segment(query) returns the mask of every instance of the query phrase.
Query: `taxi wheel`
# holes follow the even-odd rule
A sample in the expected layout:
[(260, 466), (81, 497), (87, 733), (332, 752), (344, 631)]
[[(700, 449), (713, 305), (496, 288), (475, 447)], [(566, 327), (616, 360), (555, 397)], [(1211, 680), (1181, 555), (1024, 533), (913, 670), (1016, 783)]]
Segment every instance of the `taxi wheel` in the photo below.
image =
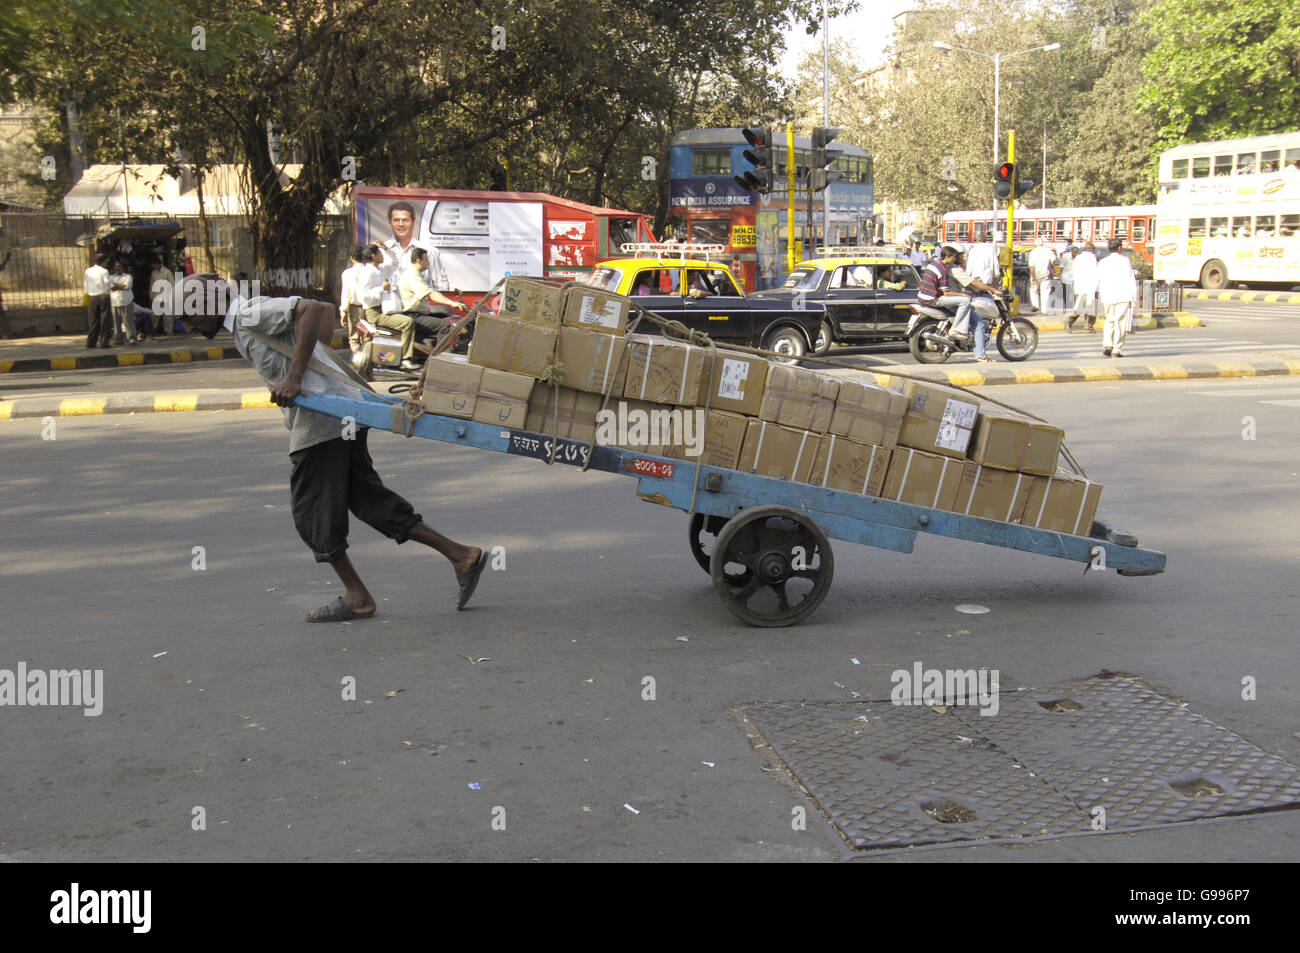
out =
[(793, 327), (786, 326), (778, 328), (769, 333), (763, 344), (764, 349), (778, 353), (784, 357), (775, 359), (783, 363), (792, 364), (796, 363), (806, 354), (807, 346), (802, 333)]
[(813, 347), (813, 354), (817, 356), (824, 356), (831, 348), (833, 341), (833, 328), (828, 320), (823, 320), (821, 326), (818, 338)]

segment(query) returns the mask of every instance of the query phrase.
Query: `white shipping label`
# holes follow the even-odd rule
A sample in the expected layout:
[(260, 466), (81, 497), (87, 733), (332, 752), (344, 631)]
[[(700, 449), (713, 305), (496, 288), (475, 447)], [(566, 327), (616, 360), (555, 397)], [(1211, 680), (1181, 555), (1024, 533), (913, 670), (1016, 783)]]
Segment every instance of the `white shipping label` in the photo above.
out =
[(606, 299), (604, 309), (597, 311), (593, 306), (594, 298), (584, 296), (581, 301), (579, 319), (580, 324), (593, 324), (612, 329), (617, 329), (620, 312), (619, 302)]
[(941, 420), (934, 446), (956, 451), (964, 451), (968, 445), (978, 410), (978, 406), (949, 398)]
[(741, 360), (724, 359), (717, 396), (724, 398), (740, 400), (745, 399), (744, 384), (748, 376), (750, 366), (749, 362)]

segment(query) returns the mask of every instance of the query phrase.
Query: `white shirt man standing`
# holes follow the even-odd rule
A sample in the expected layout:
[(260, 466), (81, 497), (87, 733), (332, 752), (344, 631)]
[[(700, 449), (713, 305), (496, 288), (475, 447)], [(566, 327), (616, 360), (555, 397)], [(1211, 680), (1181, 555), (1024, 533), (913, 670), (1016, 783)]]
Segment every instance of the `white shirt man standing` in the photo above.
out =
[(112, 321), (110, 297), (111, 287), (109, 271), (103, 266), (108, 262), (106, 256), (99, 254), (95, 263), (85, 270), (83, 278), (83, 289), (88, 298), (88, 315), (89, 331), (86, 348), (94, 348), (98, 340), (100, 348), (111, 348), (112, 328)]
[(140, 338), (135, 325), (133, 299), (133, 277), (127, 270), (123, 261), (119, 259), (115, 262), (113, 272), (109, 277), (111, 290), (110, 292), (113, 321), (118, 337), (118, 343), (136, 344)]
[(1121, 239), (1115, 238), (1108, 243), (1109, 254), (1097, 266), (1098, 298), (1105, 310), (1105, 324), (1103, 334), (1103, 355), (1107, 357), (1123, 357), (1123, 346), (1127, 334), (1132, 328), (1133, 312), (1137, 302), (1137, 281), (1130, 261), (1122, 251), (1123, 243)]
[(1071, 331), (1076, 320), (1081, 317), (1085, 318), (1085, 328), (1089, 331), (1095, 331), (1096, 298), (1098, 261), (1095, 254), (1095, 246), (1089, 241), (1073, 260), (1074, 291), (1075, 297), (1072, 312), (1067, 322), (1066, 332)]
[(997, 276), (997, 249), (990, 237), (986, 236), (983, 240), (972, 245), (967, 255), (966, 268), (972, 276), (989, 285), (995, 284)]
[(1043, 237), (1035, 239), (1035, 247), (1028, 256), (1030, 301), (1033, 308), (1039, 311), (1047, 311), (1051, 292), (1052, 268), (1056, 256)]

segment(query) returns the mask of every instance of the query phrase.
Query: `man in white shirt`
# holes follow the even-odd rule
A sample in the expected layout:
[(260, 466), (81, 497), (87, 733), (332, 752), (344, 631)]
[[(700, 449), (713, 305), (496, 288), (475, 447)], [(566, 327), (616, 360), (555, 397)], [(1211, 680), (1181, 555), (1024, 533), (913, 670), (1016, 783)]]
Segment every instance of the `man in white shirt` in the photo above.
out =
[(127, 272), (124, 261), (120, 259), (115, 261), (110, 279), (110, 296), (114, 327), (119, 343), (136, 344), (138, 339), (134, 316), (133, 295), (133, 276)]
[(1137, 283), (1130, 259), (1121, 251), (1123, 244), (1122, 239), (1114, 238), (1108, 244), (1109, 253), (1097, 266), (1098, 298), (1105, 311), (1105, 324), (1103, 334), (1103, 356), (1108, 357), (1121, 357), (1127, 333), (1132, 329), (1133, 312), (1137, 302)]
[(450, 290), (448, 279), (437, 249), (414, 239), (415, 213), (413, 206), (404, 200), (391, 204), (388, 213), (388, 220), (394, 236), (382, 245), (391, 281), (396, 285), (410, 269), (411, 262), (410, 253), (413, 248), (422, 248), (429, 252), (429, 283), (434, 289), (442, 291)]
[(1060, 279), (1062, 291), (1061, 300), (1061, 307), (1063, 311), (1069, 311), (1073, 305), (1073, 285), (1074, 281), (1073, 266), (1073, 260), (1078, 251), (1072, 242), (1067, 242), (1066, 247), (1061, 255), (1059, 263), (1060, 271)]
[(1035, 310), (1046, 311), (1049, 305), (1052, 277), (1052, 266), (1056, 256), (1043, 237), (1035, 239), (1035, 247), (1028, 255), (1030, 304)]
[(105, 266), (108, 260), (105, 255), (98, 255), (95, 263), (85, 270), (83, 280), (84, 291), (89, 300), (88, 311), (89, 333), (85, 347), (93, 349), (98, 341), (101, 348), (110, 348), (112, 339), (111, 290), (110, 274)]
[(368, 428), (348, 428), (343, 421), (296, 406), (295, 399), (303, 389), (352, 396), (365, 384), (351, 373), (327, 346), (333, 335), (334, 307), (327, 303), (296, 297), (243, 299), (215, 274), (187, 277), (186, 281), (201, 284), (206, 314), (185, 316), (188, 323), (211, 338), (223, 324), (232, 333), (237, 347), (270, 388), (272, 400), (284, 409), (285, 425), (290, 431), (291, 507), (296, 530), (319, 562), (329, 562), (345, 588), (344, 596), (307, 614), (309, 622), (339, 622), (373, 617), (377, 605), (347, 555), (348, 511), (399, 544), (411, 539), (436, 550), (451, 562), (459, 588), (457, 608), (462, 610), (473, 593), (487, 561), (482, 548), (466, 546), (439, 534), (422, 521), (409, 502), (382, 484), (367, 448)]
[(1095, 331), (1095, 303), (1097, 287), (1097, 274), (1098, 264), (1093, 243), (1089, 242), (1073, 259), (1074, 293), (1075, 297), (1072, 312), (1067, 322), (1067, 332), (1071, 332), (1075, 322), (1081, 317), (1085, 318), (1085, 329), (1090, 332)]
[(983, 240), (972, 245), (966, 257), (966, 268), (972, 276), (989, 285), (996, 285), (998, 266), (997, 251), (990, 235), (986, 235)]
[(161, 258), (155, 262), (150, 277), (150, 290), (152, 311), (154, 315), (155, 335), (174, 335), (173, 294), (172, 274), (165, 266)]
[(359, 245), (354, 247), (350, 257), (352, 264), (342, 272), (339, 311), (340, 325), (346, 328), (349, 341), (354, 351), (359, 345), (360, 341), (357, 323), (362, 316), (362, 305), (359, 298), (358, 280), (367, 263), (365, 247)]

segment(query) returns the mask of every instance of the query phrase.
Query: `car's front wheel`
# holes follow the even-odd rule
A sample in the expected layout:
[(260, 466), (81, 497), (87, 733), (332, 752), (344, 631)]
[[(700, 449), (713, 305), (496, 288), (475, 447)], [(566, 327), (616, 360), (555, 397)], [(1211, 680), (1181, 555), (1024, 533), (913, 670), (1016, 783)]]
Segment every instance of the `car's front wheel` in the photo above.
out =
[(807, 347), (805, 339), (800, 331), (790, 326), (783, 326), (775, 329), (768, 334), (763, 344), (764, 349), (781, 354), (782, 358), (776, 359), (783, 363), (792, 364), (797, 362), (807, 353)]

